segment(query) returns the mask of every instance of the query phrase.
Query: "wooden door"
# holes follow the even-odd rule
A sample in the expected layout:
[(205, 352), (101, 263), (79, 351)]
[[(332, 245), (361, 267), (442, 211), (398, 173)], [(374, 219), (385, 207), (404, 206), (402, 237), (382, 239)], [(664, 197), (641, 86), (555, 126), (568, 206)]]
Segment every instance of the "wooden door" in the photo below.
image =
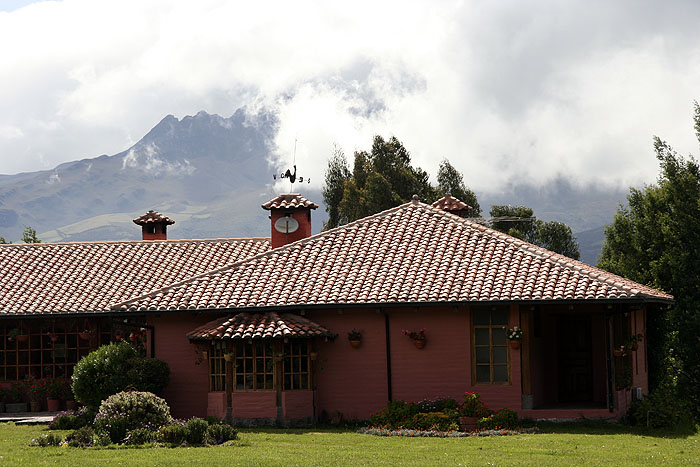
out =
[(590, 316), (567, 315), (559, 317), (557, 328), (558, 346), (558, 369), (559, 403), (593, 401), (592, 347), (592, 322)]

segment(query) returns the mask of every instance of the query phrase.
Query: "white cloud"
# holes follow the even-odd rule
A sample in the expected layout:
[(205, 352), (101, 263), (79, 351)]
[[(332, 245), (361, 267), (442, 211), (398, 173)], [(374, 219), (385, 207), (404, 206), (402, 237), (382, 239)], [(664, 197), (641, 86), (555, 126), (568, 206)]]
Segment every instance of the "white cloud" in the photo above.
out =
[[(171, 176), (185, 176), (193, 174), (196, 169), (186, 158), (182, 161), (168, 162), (157, 157), (159, 153), (159, 149), (156, 144), (150, 143), (149, 144), (133, 148), (128, 151), (123, 160), (122, 169), (131, 168), (140, 170), (145, 174), (157, 177), (164, 175)], [(87, 169), (89, 172), (91, 165)]]
[(135, 142), (166, 114), (193, 115), (200, 110), (227, 115), (242, 105), (274, 107), (282, 121), (277, 139), (276, 168), (290, 167), (295, 137), (299, 170), (320, 185), (327, 156), (336, 142), (350, 156), (355, 149), (369, 149), (373, 134), (396, 135), (412, 153), (416, 163), (435, 175), (439, 161), (445, 157), (464, 172), (468, 185), (481, 191), (493, 189), (520, 178), (538, 183), (564, 173), (579, 183), (596, 182), (627, 186), (654, 179), (658, 169), (650, 147), (651, 134), (659, 134), (685, 153), (697, 149), (690, 117), (700, 78), (700, 33), (693, 20), (700, 11), (694, 1), (661, 10), (646, 2), (391, 2), (354, 2), (350, 5), (321, 2), (229, 2), (222, 0), (182, 1), (66, 0), (39, 3), (8, 13), (0, 13), (0, 83), (0, 152), (5, 172), (44, 168), (68, 160), (119, 152)]

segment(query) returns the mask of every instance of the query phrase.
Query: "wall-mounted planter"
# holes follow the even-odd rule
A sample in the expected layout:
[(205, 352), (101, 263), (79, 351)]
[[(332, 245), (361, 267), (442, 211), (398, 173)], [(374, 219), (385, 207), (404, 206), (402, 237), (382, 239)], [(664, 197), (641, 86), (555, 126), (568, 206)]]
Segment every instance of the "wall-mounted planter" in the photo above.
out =
[(362, 342), (361, 340), (349, 340), (351, 347), (355, 348), (356, 349), (360, 347)]
[(426, 340), (424, 339), (414, 339), (413, 342), (416, 348), (418, 349), (422, 349), (424, 348), (426, 344)]
[(512, 349), (519, 349), (521, 345), (521, 341), (519, 340), (510, 340), (510, 345)]

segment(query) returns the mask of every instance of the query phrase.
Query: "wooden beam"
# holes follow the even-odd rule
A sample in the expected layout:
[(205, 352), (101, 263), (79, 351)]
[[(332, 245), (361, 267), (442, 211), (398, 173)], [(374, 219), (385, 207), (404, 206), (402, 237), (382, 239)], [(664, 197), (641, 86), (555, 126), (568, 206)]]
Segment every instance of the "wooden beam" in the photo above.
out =
[(523, 332), (523, 336), (521, 350), (521, 363), (522, 385), (522, 394), (527, 395), (532, 395), (531, 380), (530, 353), (531, 338), (530, 333), (531, 328), (530, 323), (531, 315), (528, 310), (521, 310), (520, 315), (520, 325)]

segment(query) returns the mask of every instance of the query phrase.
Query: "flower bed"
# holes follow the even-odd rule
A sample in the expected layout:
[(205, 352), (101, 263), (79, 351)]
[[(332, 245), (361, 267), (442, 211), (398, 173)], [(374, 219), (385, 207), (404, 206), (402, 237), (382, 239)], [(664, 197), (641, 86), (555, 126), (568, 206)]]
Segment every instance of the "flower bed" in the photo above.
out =
[(539, 433), (537, 427), (514, 429), (495, 429), (470, 432), (452, 431), (421, 430), (407, 429), (392, 429), (372, 427), (362, 427), (357, 432), (359, 433), (385, 437), (394, 436), (417, 437), (437, 437), (441, 438), (464, 437), (505, 436), (523, 434), (532, 434)]

